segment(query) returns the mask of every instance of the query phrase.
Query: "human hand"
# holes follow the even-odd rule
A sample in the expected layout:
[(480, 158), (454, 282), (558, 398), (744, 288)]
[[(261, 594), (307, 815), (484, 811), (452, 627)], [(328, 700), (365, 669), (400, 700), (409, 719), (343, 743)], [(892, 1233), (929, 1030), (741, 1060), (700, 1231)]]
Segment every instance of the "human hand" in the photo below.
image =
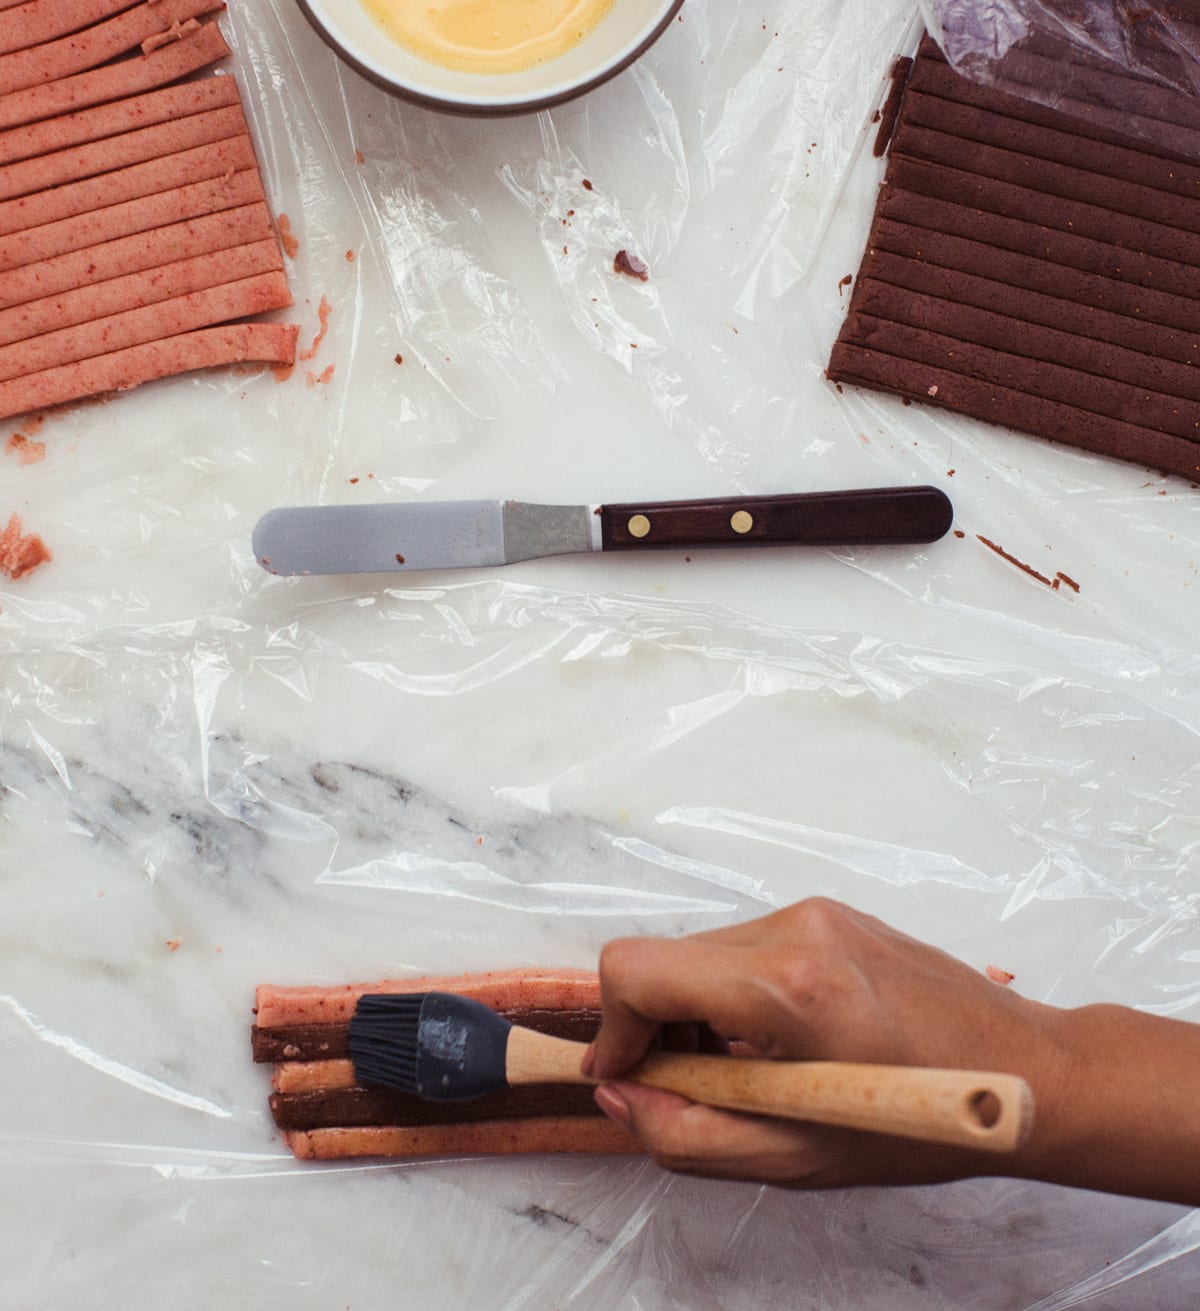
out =
[[(599, 960), (604, 1022), (584, 1064), (584, 1072), (607, 1082), (597, 1090), (598, 1105), (632, 1132), (662, 1165), (677, 1171), (806, 1187), (932, 1182), (979, 1174), (1020, 1174), (1163, 1195), (1158, 1186), (1119, 1172), (1104, 1174), (1086, 1157), (1097, 1140), (1095, 1124), (1080, 1119), (1070, 1088), (1103, 1030), (1148, 1018), (1110, 1006), (1069, 1013), (1029, 1001), (942, 952), (899, 933), (872, 917), (825, 899), (812, 899), (746, 924), (680, 939), (622, 939), (606, 946)], [(778, 1059), (829, 1060), (984, 1070), (1021, 1074), (1034, 1088), (1034, 1131), (1027, 1145), (1007, 1157), (863, 1132), (723, 1111), (620, 1080), (661, 1036), (661, 1026), (682, 1023), (746, 1044), (757, 1055)], [(1148, 1035), (1135, 1024), (1142, 1037), (1157, 1043), (1196, 1026), (1173, 1024), (1171, 1035)]]

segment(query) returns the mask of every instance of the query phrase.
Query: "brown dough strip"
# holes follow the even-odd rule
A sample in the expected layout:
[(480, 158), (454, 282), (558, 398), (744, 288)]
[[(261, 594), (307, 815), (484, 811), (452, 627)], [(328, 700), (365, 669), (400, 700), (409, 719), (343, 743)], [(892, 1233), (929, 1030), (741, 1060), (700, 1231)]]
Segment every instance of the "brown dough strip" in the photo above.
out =
[(261, 323), (257, 324), (234, 324), (200, 330), (95, 357), (88, 360), (0, 383), (0, 419), (35, 412), (60, 404), (101, 393), (124, 390), (161, 377), (223, 365), (247, 362), (293, 364), (295, 357), (297, 325)]
[(928, 365), (915, 365), (910, 361), (839, 341), (833, 348), (828, 374), (832, 381), (866, 386), (935, 405), (965, 415), (1078, 447), (1094, 453), (1118, 458), (1194, 480), (1200, 479), (1200, 444), (1076, 409), (1060, 403)]
[(151, 0), (70, 36), (0, 56), (0, 94), (12, 93), (66, 78), (94, 68), (139, 47), (143, 41), (187, 20), (225, 8), (224, 0)]
[(1116, 213), (1123, 213), (1146, 222), (1158, 223), (1200, 233), (1200, 210), (1193, 202), (1150, 186), (1088, 171), (1084, 168), (1028, 158), (1017, 152), (962, 139), (946, 132), (920, 127), (901, 117), (890, 145), (892, 154), (934, 162), (952, 159), (955, 170), (1014, 185), (1036, 189), (1043, 194), (1092, 205)]
[(872, 248), (926, 262), (942, 268), (971, 273), (1014, 287), (1014, 300), (1018, 300), (1021, 291), (1028, 290), (1187, 332), (1197, 327), (1198, 309), (1195, 300), (1096, 275), (1027, 255), (1004, 250), (976, 241), (881, 219), (872, 231)]
[[(174, 158), (195, 148), (245, 136), (248, 130), (240, 104), (234, 104), (143, 128), (82, 146), (43, 155), (0, 167), (0, 201), (5, 201), (104, 174), (114, 176), (124, 169), (164, 158)], [(212, 81), (226, 81), (230, 79), (208, 79)]]
[(30, 338), (0, 348), (0, 382), (42, 372), (229, 321), (248, 317), (291, 305), (292, 301), (285, 275), (280, 270), (222, 284)]
[[(1113, 178), (1195, 200), (1200, 194), (1200, 168), (1160, 157), (1139, 149), (1082, 138), (1077, 133), (1007, 117), (993, 109), (965, 106), (918, 92), (909, 87), (905, 100), (905, 123), (1018, 155), (1032, 168), (1040, 170), (1043, 161), (1101, 175), (1106, 184)], [(956, 166), (961, 162), (954, 156)]]
[(1020, 96), (1008, 95), (957, 75), (940, 56), (937, 60), (924, 56), (915, 61), (909, 84), (913, 90), (961, 104), (1001, 112), (1007, 117), (1061, 130), (1067, 113), (1073, 131), (1087, 138), (1135, 148), (1165, 158), (1175, 158), (1190, 162), (1200, 158), (1200, 128), (1167, 123), (1064, 98), (1061, 110), (1054, 110)]
[(181, 122), (191, 116), (241, 103), (236, 81), (233, 77), (207, 77), (55, 117), (0, 133), (0, 164), (8, 165), (22, 160), (38, 158), (162, 123)]
[[(138, 0), (73, 0), (70, 5), (56, 4), (51, 0), (14, 0), (13, 7), (0, 24), (0, 55), (45, 43), (89, 26), (133, 6)], [(0, 11), (6, 7), (0, 2)]]
[(1044, 326), (1184, 364), (1194, 364), (1200, 356), (1200, 334), (1182, 332), (1138, 319), (1022, 289), (1017, 295), (1011, 286), (961, 271), (943, 269), (918, 259), (910, 259), (874, 250), (865, 259), (855, 296), (865, 296), (872, 283), (881, 283), (1000, 314), (1024, 323)]
[(83, 293), (94, 284), (163, 267), (174, 262), (269, 239), (274, 243), (274, 234), (266, 204), (256, 203), (161, 227), (154, 230), (87, 247), (0, 273), (0, 310), (68, 292)]
[(269, 1103), (276, 1126), (284, 1131), (373, 1125), (394, 1126), (471, 1123), (564, 1116), (588, 1117), (601, 1114), (587, 1085), (530, 1084), (500, 1089), (472, 1101), (456, 1103), (435, 1103), (386, 1089), (356, 1087), (271, 1094)]
[[(855, 312), (847, 324), (844, 342), (912, 362), (914, 375), (920, 378), (926, 365), (950, 370), (989, 384), (995, 384), (1127, 424), (1166, 433), (1194, 442), (1200, 442), (1200, 407), (1177, 397), (1166, 396), (1102, 376), (1099, 372), (1082, 372), (1041, 358), (983, 346), (966, 344), (953, 336), (886, 320)], [(1094, 369), (1104, 368), (1104, 351), (1094, 352)], [(1020, 345), (1032, 352), (1032, 343), (1026, 338)], [(1200, 443), (1192, 456), (1200, 461)]]
[(286, 1132), (284, 1140), (298, 1159), (325, 1160), (372, 1157), (423, 1158), (459, 1155), (490, 1155), (587, 1153), (594, 1154), (642, 1154), (642, 1148), (623, 1130), (605, 1117), (565, 1117), (412, 1127), (381, 1127), (337, 1128)]
[(257, 167), (250, 137), (244, 132), (239, 135), (79, 181), (0, 203), (0, 239), (28, 229), (37, 228), (123, 203), (170, 191), (194, 183)]
[(1200, 268), (1163, 259), (1090, 238), (998, 215), (985, 215), (969, 207), (888, 187), (880, 191), (876, 212), (877, 221), (888, 220), (970, 240), (1135, 285), (1200, 300)]
[(229, 49), (215, 22), (205, 22), (197, 31), (150, 54), (131, 57), (81, 73), (0, 96), (0, 129), (7, 129), (151, 90), (175, 81), (229, 55)]
[(1076, 234), (1170, 260), (1200, 266), (1200, 238), (1194, 233), (1145, 221), (1096, 206), (1040, 193), (1034, 189), (964, 173), (940, 163), (897, 157), (890, 162), (886, 185), (974, 208), (986, 214), (996, 214)]
[[(1051, 361), (1088, 376), (1102, 370), (1101, 377), (1200, 404), (1200, 369), (1136, 351), (1127, 350), (1053, 328), (1027, 323), (1004, 314), (978, 309), (960, 301), (917, 294), (872, 278), (866, 281), (854, 311), (858, 314), (947, 335), (957, 343), (966, 343), (999, 351), (1008, 351), (1040, 361)], [(866, 346), (873, 344), (860, 336), (853, 322), (848, 324), (845, 338)], [(1151, 426), (1148, 411), (1139, 415), (1137, 422)]]
[(449, 991), (472, 997), (502, 1012), (530, 1012), (539, 1010), (598, 1011), (600, 1004), (598, 977), (592, 972), (574, 969), (531, 969), (527, 968), (447, 976), (428, 976), (326, 987), (284, 987), (262, 984), (256, 991), (256, 1025), (267, 1030), (287, 1025), (346, 1023), (351, 1018), (359, 998), (366, 993), (394, 993)]
[(0, 347), (128, 311), (258, 275), (282, 271), (282, 260), (275, 240), (268, 239), (173, 262), (150, 270), (137, 272), (0, 311)]
[(230, 177), (217, 177), (40, 226), (0, 238), (0, 272), (140, 232), (144, 232), (208, 214), (265, 201), (260, 175), (256, 167), (237, 171)]

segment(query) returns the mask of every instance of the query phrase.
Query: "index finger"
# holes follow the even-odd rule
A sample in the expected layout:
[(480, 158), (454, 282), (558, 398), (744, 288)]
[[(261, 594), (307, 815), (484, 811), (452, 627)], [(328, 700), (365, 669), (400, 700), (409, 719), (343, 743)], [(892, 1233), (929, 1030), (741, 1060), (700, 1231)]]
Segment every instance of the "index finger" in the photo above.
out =
[(705, 1023), (723, 1036), (752, 1037), (761, 1027), (764, 998), (761, 982), (747, 969), (748, 955), (743, 949), (697, 938), (671, 939), (633, 938), (612, 941), (601, 952), (599, 967), (603, 1021), (583, 1070), (590, 1076), (605, 1080), (630, 1070), (646, 1054), (661, 1024), (678, 1021)]

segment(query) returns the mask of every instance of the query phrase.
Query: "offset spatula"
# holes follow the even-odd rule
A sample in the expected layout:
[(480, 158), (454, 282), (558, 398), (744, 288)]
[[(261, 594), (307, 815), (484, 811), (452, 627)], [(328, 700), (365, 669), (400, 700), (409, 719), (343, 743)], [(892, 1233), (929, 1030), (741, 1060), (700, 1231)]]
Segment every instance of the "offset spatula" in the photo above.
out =
[(269, 512), (255, 525), (253, 551), (263, 568), (280, 575), (390, 572), (501, 565), (537, 557), (576, 553), (804, 544), (826, 546), (932, 543), (948, 531), (954, 514), (947, 496), (932, 486), (904, 487), (650, 503), (568, 506), (493, 500), (283, 508)]

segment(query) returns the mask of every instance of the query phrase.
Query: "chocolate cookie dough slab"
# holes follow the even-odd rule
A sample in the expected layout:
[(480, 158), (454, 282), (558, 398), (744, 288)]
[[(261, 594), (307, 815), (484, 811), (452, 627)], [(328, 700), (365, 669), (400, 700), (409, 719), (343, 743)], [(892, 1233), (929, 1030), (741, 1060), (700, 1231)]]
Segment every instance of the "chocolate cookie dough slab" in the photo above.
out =
[[(1071, 85), (1093, 88), (1097, 103), (1167, 127), (1161, 149), (1114, 129), (1112, 122), (1081, 119), (968, 81), (955, 74), (926, 36), (909, 76), (889, 148), (889, 162), (862, 266), (827, 371), (832, 382), (868, 387), (1200, 481), (1200, 109), (1186, 97), (1117, 72), (1074, 78)], [(1040, 67), (1032, 54), (1022, 67)]]

